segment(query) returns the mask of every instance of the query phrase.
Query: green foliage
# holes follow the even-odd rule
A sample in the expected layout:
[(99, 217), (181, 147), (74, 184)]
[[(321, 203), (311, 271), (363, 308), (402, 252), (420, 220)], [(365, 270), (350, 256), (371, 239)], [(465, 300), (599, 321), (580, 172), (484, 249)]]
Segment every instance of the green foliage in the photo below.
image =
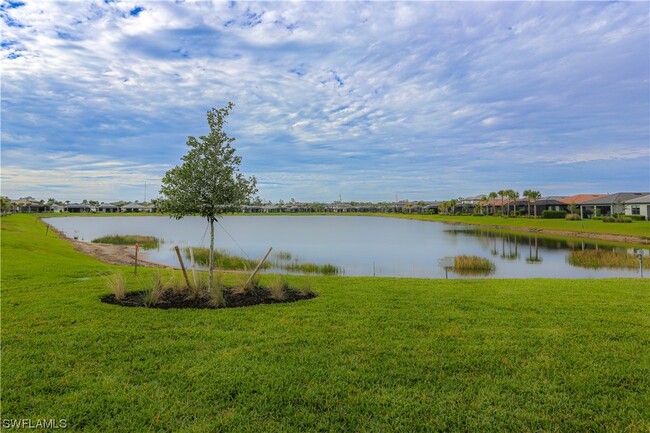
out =
[(212, 220), (223, 213), (239, 209), (240, 205), (248, 201), (257, 191), (255, 177), (246, 178), (240, 172), (241, 157), (235, 155), (235, 148), (231, 147), (235, 139), (227, 135), (223, 129), (226, 123), (226, 118), (234, 106), (230, 101), (224, 108), (218, 109), (212, 108), (207, 114), (210, 133), (206, 136), (200, 136), (198, 139), (192, 136), (188, 137), (187, 145), (190, 149), (186, 155), (182, 157), (182, 164), (171, 169), (163, 177), (160, 191), (161, 197), (158, 203), (160, 210), (177, 218), (189, 215), (199, 215)]
[(566, 211), (562, 211), (544, 210), (542, 213), (542, 218), (545, 219), (565, 219), (566, 217), (567, 212)]
[(100, 243), (118, 245), (133, 245), (137, 244), (144, 249), (153, 249), (158, 248), (160, 242), (158, 238), (152, 236), (134, 235), (109, 235), (92, 240), (93, 243)]
[(623, 269), (639, 269), (639, 261), (634, 255), (623, 252), (601, 249), (596, 250), (588, 250), (572, 251), (566, 259), (572, 265), (585, 268), (596, 269), (606, 268)]
[(634, 221), (646, 221), (646, 217), (642, 215), (628, 215), (627, 217)]

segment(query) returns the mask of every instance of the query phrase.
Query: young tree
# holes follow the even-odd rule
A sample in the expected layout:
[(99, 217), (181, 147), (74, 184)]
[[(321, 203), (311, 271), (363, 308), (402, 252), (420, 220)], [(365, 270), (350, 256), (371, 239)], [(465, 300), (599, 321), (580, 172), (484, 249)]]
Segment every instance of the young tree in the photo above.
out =
[[(177, 219), (190, 215), (200, 215), (208, 220), (210, 227), (209, 286), (213, 289), (214, 249), (214, 224), (223, 213), (235, 211), (253, 195), (257, 192), (255, 176), (247, 178), (239, 171), (241, 157), (235, 155), (235, 149), (230, 145), (236, 140), (228, 136), (223, 129), (228, 115), (234, 106), (231, 101), (223, 108), (217, 109), (213, 108), (206, 113), (210, 131), (207, 136), (189, 137), (186, 144), (190, 148), (187, 154), (182, 157), (182, 164), (173, 168), (166, 173), (161, 182), (159, 206), (162, 212), (167, 213)], [(218, 304), (223, 304), (223, 297), (216, 300)]]

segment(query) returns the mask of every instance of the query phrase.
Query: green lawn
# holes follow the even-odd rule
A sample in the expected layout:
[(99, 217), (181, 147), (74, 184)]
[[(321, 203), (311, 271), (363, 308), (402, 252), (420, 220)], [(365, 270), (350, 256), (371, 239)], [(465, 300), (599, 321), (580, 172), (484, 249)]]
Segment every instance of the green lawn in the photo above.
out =
[(119, 307), (98, 302), (106, 292), (101, 276), (119, 269), (126, 272), (131, 289), (142, 288), (153, 270), (143, 268), (137, 281), (128, 268), (111, 267), (76, 252), (65, 242), (45, 233), (45, 227), (31, 215), (2, 217), (1, 313), (2, 337), (2, 419), (66, 419), (70, 431), (183, 431), (194, 432), (217, 431), (387, 431), (421, 432), (440, 431), (580, 431), (647, 432), (650, 428), (650, 285), (640, 279), (583, 280), (445, 280), (329, 277), (294, 277), (293, 282), (309, 280), (320, 297), (300, 303), (220, 310), (161, 310)]

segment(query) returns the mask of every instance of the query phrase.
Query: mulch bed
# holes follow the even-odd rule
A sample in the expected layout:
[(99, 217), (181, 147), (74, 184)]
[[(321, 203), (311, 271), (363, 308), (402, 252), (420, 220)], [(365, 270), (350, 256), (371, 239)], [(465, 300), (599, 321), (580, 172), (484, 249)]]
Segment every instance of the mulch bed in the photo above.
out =
[[(157, 304), (149, 307), (162, 309), (179, 308), (211, 309), (220, 308), (230, 308), (243, 307), (264, 304), (286, 303), (309, 299), (317, 297), (317, 294), (310, 292), (305, 293), (290, 289), (285, 290), (283, 298), (279, 300), (274, 298), (268, 289), (263, 287), (255, 287), (246, 292), (242, 293), (234, 291), (233, 288), (224, 288), (223, 293), (226, 305), (225, 307), (216, 307), (211, 304), (209, 299), (205, 297), (201, 297), (196, 299), (188, 299), (187, 293), (176, 293), (170, 290), (166, 291), (161, 297), (161, 301)], [(101, 301), (105, 303), (118, 305), (128, 307), (147, 307), (144, 303), (144, 291), (137, 292), (126, 292), (124, 300), (117, 300), (113, 294), (108, 295), (101, 297)]]

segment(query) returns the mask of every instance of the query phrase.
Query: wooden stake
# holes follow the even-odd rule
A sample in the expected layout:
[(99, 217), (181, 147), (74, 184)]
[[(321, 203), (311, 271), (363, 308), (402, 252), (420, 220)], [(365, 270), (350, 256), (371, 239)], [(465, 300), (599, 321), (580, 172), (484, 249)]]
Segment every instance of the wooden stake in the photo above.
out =
[(250, 283), (259, 270), (264, 262), (265, 262), (270, 253), (271, 253), (272, 247), (270, 247), (266, 253), (260, 261), (247, 281), (245, 285), (247, 288)]
[(184, 263), (178, 246), (175, 246), (175, 251), (176, 251), (183, 274), (188, 287), (191, 287)]
[(196, 285), (198, 281), (195, 267), (195, 261), (192, 247), (189, 247), (190, 256), (191, 262), (191, 267), (193, 278), (195, 285)]

